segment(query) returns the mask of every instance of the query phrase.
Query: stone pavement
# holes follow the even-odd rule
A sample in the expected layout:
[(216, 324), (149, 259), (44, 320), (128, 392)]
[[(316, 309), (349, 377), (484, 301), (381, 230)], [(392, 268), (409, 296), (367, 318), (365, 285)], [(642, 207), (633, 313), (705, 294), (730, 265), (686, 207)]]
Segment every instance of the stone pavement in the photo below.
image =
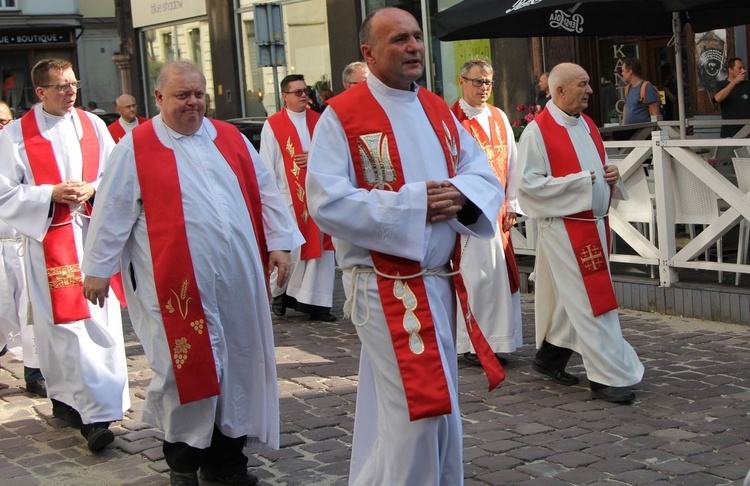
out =
[[(464, 451), (466, 486), (483, 485), (690, 485), (739, 484), (750, 466), (750, 419), (750, 329), (742, 326), (663, 316), (626, 310), (621, 312), (623, 331), (647, 367), (643, 382), (636, 387), (637, 401), (630, 407), (591, 400), (585, 379), (578, 387), (557, 386), (531, 370), (534, 347), (528, 344), (510, 356), (506, 381), (495, 391), (489, 393), (482, 371), (463, 362), (459, 362), (461, 406), (464, 417)], [(250, 462), (264, 485), (346, 485), (356, 390), (359, 345), (353, 327), (346, 319), (335, 323), (309, 322), (306, 317), (292, 312), (275, 320), (281, 415), (281, 449), (253, 455)], [(22, 364), (10, 355), (0, 359), (0, 485), (164, 485), (170, 482), (161, 450), (162, 433), (138, 421), (150, 375), (141, 347), (128, 324), (126, 340), (133, 406), (124, 421), (113, 426), (116, 442), (99, 455), (89, 453), (80, 434), (51, 416), (50, 403), (23, 392)], [(525, 295), (523, 308), (525, 343), (533, 343), (533, 295)], [(574, 356), (569, 371), (584, 376), (580, 358)], [(341, 315), (342, 296), (339, 288), (333, 312)]]

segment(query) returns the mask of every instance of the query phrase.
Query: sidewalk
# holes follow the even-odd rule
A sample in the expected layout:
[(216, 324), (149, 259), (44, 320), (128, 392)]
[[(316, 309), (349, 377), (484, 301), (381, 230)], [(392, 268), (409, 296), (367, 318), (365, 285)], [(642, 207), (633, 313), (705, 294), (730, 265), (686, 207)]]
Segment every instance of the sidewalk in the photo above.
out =
[[(464, 417), (464, 451), (466, 486), (483, 485), (689, 485), (740, 484), (750, 466), (750, 331), (748, 327), (629, 311), (620, 312), (624, 333), (647, 367), (643, 382), (636, 387), (637, 401), (630, 407), (591, 400), (586, 381), (574, 388), (555, 385), (530, 369), (533, 356), (533, 295), (525, 295), (523, 305), (525, 346), (509, 357), (506, 380), (497, 390), (487, 393), (487, 383), (482, 371), (459, 360), (461, 407)], [(281, 450), (252, 455), (250, 463), (263, 485), (346, 485), (356, 390), (359, 345), (352, 324), (346, 320), (333, 323), (308, 322), (305, 316), (291, 312), (283, 318), (274, 318), (281, 412)], [(4, 485), (169, 485), (168, 471), (161, 452), (162, 433), (138, 421), (150, 375), (143, 352), (128, 322), (126, 339), (132, 407), (124, 421), (112, 426), (117, 440), (101, 454), (91, 455), (79, 433), (51, 416), (50, 402), (23, 392), (23, 365), (9, 354), (0, 359), (0, 482)], [(575, 355), (568, 370), (584, 378), (580, 359)], [(338, 289), (333, 312), (340, 316), (343, 297)]]

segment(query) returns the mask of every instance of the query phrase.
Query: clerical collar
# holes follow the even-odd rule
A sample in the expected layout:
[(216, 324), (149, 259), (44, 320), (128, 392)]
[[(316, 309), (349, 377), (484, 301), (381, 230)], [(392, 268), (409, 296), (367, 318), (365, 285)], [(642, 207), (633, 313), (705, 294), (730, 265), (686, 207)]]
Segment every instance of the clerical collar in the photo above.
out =
[(305, 118), (306, 116), (306, 109), (300, 112), (295, 112), (285, 107), (286, 110), (288, 115), (293, 118), (295, 117), (300, 118)]
[(470, 119), (489, 111), (486, 105), (481, 108), (477, 108), (470, 105), (465, 101), (462, 97), (459, 101), (459, 104), (462, 110), (466, 115)]
[(372, 92), (386, 97), (396, 102), (410, 102), (414, 100), (420, 87), (416, 83), (412, 83), (412, 87), (411, 90), (404, 90), (391, 88), (387, 86), (374, 75), (371, 74), (366, 81), (368, 86)]
[(135, 127), (138, 121), (137, 118), (134, 118), (132, 122), (129, 122), (125, 120), (125, 119), (121, 117), (120, 120), (121, 124), (125, 127)]
[(42, 107), (42, 111), (43, 115), (47, 118), (52, 119), (64, 120), (72, 117), (73, 111), (68, 112), (63, 115), (58, 115), (52, 114), (48, 112)]

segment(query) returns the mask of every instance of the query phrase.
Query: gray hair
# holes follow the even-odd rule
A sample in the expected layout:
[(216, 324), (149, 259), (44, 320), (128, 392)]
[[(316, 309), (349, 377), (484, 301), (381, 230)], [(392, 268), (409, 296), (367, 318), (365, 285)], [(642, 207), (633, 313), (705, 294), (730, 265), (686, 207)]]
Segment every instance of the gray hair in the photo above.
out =
[(550, 93), (555, 93), (558, 86), (564, 86), (568, 84), (580, 70), (584, 70), (580, 65), (573, 63), (560, 63), (551, 70), (548, 77), (548, 84)]
[(465, 77), (474, 66), (480, 67), (482, 73), (486, 74), (492, 77), (494, 73), (494, 70), (492, 66), (486, 59), (476, 57), (468, 60), (463, 64), (460, 70), (460, 75)]
[(345, 86), (348, 82), (348, 78), (359, 68), (366, 70), (364, 71), (369, 71), (367, 64), (363, 62), (357, 61), (358, 62), (353, 62), (347, 65), (344, 69), (342, 75), (342, 82)]

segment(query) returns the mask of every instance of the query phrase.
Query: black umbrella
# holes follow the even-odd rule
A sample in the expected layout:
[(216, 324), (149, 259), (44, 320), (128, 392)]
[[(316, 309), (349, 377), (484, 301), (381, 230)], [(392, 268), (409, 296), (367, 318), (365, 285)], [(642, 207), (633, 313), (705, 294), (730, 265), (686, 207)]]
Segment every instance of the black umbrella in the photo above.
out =
[(696, 33), (718, 28), (750, 23), (750, 1), (746, 0), (504, 0), (465, 0), (460, 3), (434, 15), (433, 28), (439, 39), (445, 41), (469, 39), (520, 37), (559, 36), (652, 35), (665, 35), (673, 33), (673, 12), (678, 12), (682, 24), (690, 23)]
[(698, 32), (750, 23), (750, 0), (498, 0), (463, 0), (462, 2), (434, 15), (433, 29), (441, 41), (493, 38), (565, 36), (656, 35), (675, 35), (678, 103), (681, 137), (685, 138), (685, 122), (682, 65), (680, 40), (682, 24), (689, 23)]

